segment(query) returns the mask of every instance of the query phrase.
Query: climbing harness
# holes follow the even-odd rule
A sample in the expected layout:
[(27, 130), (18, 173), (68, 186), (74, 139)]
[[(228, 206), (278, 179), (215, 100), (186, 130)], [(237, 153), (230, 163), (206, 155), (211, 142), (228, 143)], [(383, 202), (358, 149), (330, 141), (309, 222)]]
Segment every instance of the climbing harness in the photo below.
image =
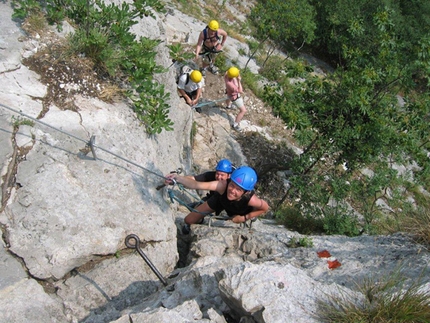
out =
[[(131, 234), (127, 236), (125, 240), (125, 244), (128, 248), (132, 249), (136, 249), (136, 250), (148, 265), (150, 268), (155, 274), (163, 284), (165, 286), (169, 285), (165, 279), (140, 248), (140, 240), (138, 236), (134, 234)], [(131, 240), (134, 239), (135, 241), (133, 245), (130, 241)]]
[(213, 56), (219, 53), (223, 52), (223, 50), (217, 50), (214, 48), (210, 49), (204, 46), (203, 47), (204, 51), (199, 53), (199, 56), (201, 56), (202, 60), (206, 60), (212, 65), (213, 62), (215, 57)]
[(210, 56), (210, 54), (217, 54), (223, 52), (222, 48), (221, 50), (217, 50), (216, 48), (209, 48), (205, 46), (203, 46), (204, 52), (200, 52), (199, 55), (200, 56)]

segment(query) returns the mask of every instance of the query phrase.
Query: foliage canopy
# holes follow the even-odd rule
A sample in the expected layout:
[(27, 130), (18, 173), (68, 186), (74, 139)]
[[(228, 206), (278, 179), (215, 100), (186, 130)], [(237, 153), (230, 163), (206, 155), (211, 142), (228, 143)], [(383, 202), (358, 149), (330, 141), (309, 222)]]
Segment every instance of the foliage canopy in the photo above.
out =
[[(405, 3), (396, 1), (340, 1), (310, 1), (316, 13), (315, 26), (315, 38), (309, 46), (317, 51), (325, 50), (336, 63), (337, 69), (323, 77), (308, 73), (301, 82), (279, 82), (275, 85), (266, 86), (264, 97), (274, 110), (295, 131), (296, 139), (304, 146), (304, 151), (293, 163), (292, 190), (287, 193), (299, 200), (297, 207), (302, 211), (324, 219), (328, 233), (336, 221), (343, 222), (342, 217), (349, 212), (345, 201), (350, 201), (364, 216), (364, 230), (372, 232), (372, 226), (384, 212), (378, 201), (390, 202), (396, 195), (395, 209), (387, 207), (393, 213), (405, 208), (399, 201), (406, 203), (408, 193), (402, 188), (410, 173), (403, 178), (392, 168), (397, 164), (408, 165), (417, 164), (413, 180), (427, 186), (430, 167), (427, 153), (430, 148), (428, 129), (430, 105), (428, 88), (430, 65), (429, 19), (420, 13), (417, 19), (422, 23), (412, 36), (411, 32), (418, 22), (411, 19), (411, 10), (405, 8)], [(283, 16), (273, 20), (271, 26), (278, 31), (287, 26)], [(429, 5), (423, 1), (414, 1), (414, 8), (421, 12), (429, 12)], [(263, 34), (269, 34), (268, 26), (258, 26)], [(371, 175), (363, 176), (362, 170), (371, 169)], [(294, 8), (289, 1), (278, 5)], [(280, 68), (287, 75), (289, 71), (282, 64)], [(337, 214), (335, 222), (328, 220)]]

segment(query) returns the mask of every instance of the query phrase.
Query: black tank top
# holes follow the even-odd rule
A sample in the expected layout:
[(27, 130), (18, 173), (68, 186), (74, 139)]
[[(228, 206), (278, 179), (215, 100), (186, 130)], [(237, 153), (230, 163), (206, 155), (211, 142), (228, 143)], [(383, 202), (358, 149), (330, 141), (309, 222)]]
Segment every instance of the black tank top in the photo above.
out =
[[(255, 193), (254, 191), (249, 191), (242, 195), (241, 200), (235, 200), (231, 201), (227, 199), (227, 188), (223, 194), (215, 193), (207, 202), (210, 208), (216, 211), (217, 214), (223, 210), (225, 210), (228, 216), (241, 215), (245, 215), (252, 211), (253, 211), (253, 207), (249, 206), (248, 204), (250, 200)], [(227, 181), (229, 186), (230, 179)]]
[[(194, 176), (195, 180), (199, 182), (207, 182), (216, 181), (216, 171), (210, 171), (202, 174), (200, 174), (196, 176)], [(206, 196), (201, 199), (204, 201), (206, 201), (216, 193), (215, 191), (209, 191), (206, 195)]]

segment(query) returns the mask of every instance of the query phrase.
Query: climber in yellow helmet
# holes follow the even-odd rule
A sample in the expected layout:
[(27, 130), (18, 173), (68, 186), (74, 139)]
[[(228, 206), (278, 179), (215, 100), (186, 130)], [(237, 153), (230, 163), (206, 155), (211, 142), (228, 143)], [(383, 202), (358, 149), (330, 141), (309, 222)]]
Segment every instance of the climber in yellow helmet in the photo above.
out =
[(240, 94), (243, 93), (243, 90), (241, 82), (240, 72), (237, 67), (230, 67), (224, 75), (224, 79), (226, 88), (226, 93), (228, 97), (226, 109), (232, 109), (237, 107), (239, 110), (239, 112), (235, 119), (234, 123), (232, 124), (232, 128), (237, 131), (241, 131), (240, 123), (247, 110), (244, 104), (243, 99)]
[(199, 56), (202, 56), (202, 67), (201, 71), (204, 76), (205, 72), (209, 66), (209, 70), (214, 74), (218, 74), (218, 71), (214, 64), (216, 55), (217, 52), (222, 51), (224, 45), (227, 38), (227, 33), (223, 29), (219, 28), (219, 23), (215, 20), (211, 20), (204, 30), (201, 31), (198, 40), (196, 50), (196, 54), (195, 59), (198, 60)]
[[(202, 93), (202, 89), (204, 84), (203, 78), (201, 72), (198, 70), (193, 70), (189, 73), (183, 73), (179, 78), (177, 86), (178, 91), (181, 97), (185, 99), (186, 103), (192, 107), (198, 103)], [(202, 108), (196, 108), (196, 111), (200, 113)]]

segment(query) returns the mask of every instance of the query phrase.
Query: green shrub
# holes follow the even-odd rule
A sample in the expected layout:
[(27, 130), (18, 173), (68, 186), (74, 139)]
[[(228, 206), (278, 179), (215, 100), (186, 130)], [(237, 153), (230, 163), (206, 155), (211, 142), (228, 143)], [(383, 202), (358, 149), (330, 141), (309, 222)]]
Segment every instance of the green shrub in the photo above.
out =
[(252, 91), (255, 95), (260, 96), (262, 92), (262, 91), (263, 90), (258, 87), (258, 82), (261, 77), (258, 75), (254, 74), (250, 71), (247, 69), (248, 70), (241, 71), (241, 80), (242, 84)]
[(337, 235), (356, 236), (360, 234), (359, 224), (357, 218), (351, 213), (349, 214), (342, 210), (338, 210), (334, 208), (329, 210), (325, 215), (323, 219), (323, 224), (324, 230), (326, 234)]
[(305, 78), (313, 71), (313, 67), (308, 64), (305, 60), (301, 59), (296, 59), (298, 60), (286, 60), (283, 64), (283, 68), (286, 74), (289, 78), (295, 78), (300, 77)]
[(262, 68), (260, 69), (259, 73), (270, 81), (283, 83), (283, 78), (285, 78), (285, 74), (283, 70), (283, 63), (284, 59), (278, 56), (272, 55), (267, 60)]
[[(146, 125), (146, 131), (150, 134), (160, 133), (163, 129), (167, 131), (172, 130), (172, 122), (168, 117), (169, 107), (167, 103), (169, 96), (165, 91), (163, 86), (153, 80), (153, 74), (164, 72), (164, 69), (155, 63), (156, 47), (161, 41), (143, 37), (139, 39), (130, 31), (131, 27), (137, 23), (136, 18), (141, 18), (153, 15), (150, 7), (158, 11), (164, 12), (164, 6), (159, 0), (135, 0), (132, 5), (122, 1), (121, 5), (107, 4), (103, 1), (99, 0), (92, 2), (88, 0), (68, 0), (63, 1), (53, 0), (44, 3), (48, 17), (52, 22), (67, 17), (76, 23), (76, 31), (69, 39), (70, 49), (75, 54), (84, 55), (92, 60), (97, 71), (100, 75), (109, 77), (113, 82), (125, 84), (127, 88), (125, 92), (134, 103), (134, 109), (139, 119)], [(16, 6), (15, 15), (22, 16), (40, 9), (39, 2), (31, 0), (20, 0)]]
[(296, 231), (302, 234), (316, 234), (323, 233), (333, 235), (337, 234), (351, 236), (356, 236), (360, 234), (360, 227), (357, 218), (351, 214), (335, 208), (326, 209), (324, 215), (318, 216), (316, 212), (301, 212), (296, 206), (284, 206), (274, 212), (276, 220), (290, 230)]
[(275, 211), (275, 216), (276, 220), (290, 230), (296, 231), (302, 234), (321, 233), (324, 231), (323, 221), (304, 214), (294, 207), (290, 206), (285, 206)]
[[(75, 52), (83, 54), (92, 59), (101, 73), (108, 74), (111, 78), (122, 79), (127, 78), (130, 89), (127, 93), (129, 97), (134, 103), (134, 109), (138, 117), (146, 125), (146, 131), (150, 134), (160, 133), (163, 129), (167, 131), (172, 130), (172, 122), (168, 117), (169, 107), (165, 101), (170, 97), (164, 91), (164, 86), (153, 81), (153, 75), (164, 71), (162, 67), (158, 66), (155, 61), (155, 47), (161, 42), (143, 37), (137, 40), (135, 35), (131, 33), (130, 28), (138, 22), (134, 18), (152, 15), (144, 6), (155, 1), (135, 1), (132, 8), (128, 3), (122, 3), (120, 8), (113, 4), (107, 5), (103, 1), (96, 0), (96, 6), (91, 6), (88, 11), (80, 12), (73, 10), (70, 14), (80, 22), (82, 16), (88, 13), (87, 19), (71, 38), (70, 43)], [(76, 10), (83, 7), (72, 7)]]
[(250, 39), (247, 39), (246, 43), (247, 43), (249, 48), (249, 52), (252, 53), (256, 51), (259, 47), (260, 46), (260, 42)]
[(195, 55), (193, 53), (189, 53), (183, 48), (182, 44), (178, 43), (176, 44), (168, 45), (169, 51), (169, 55), (171, 58), (173, 62), (183, 62), (194, 58)]
[(17, 19), (24, 19), (31, 15), (32, 14), (41, 12), (41, 6), (38, 0), (13, 0), (11, 3), (12, 7), (14, 11), (12, 15), (12, 18)]
[[(109, 41), (109, 37), (108, 33), (96, 27), (92, 27), (88, 32), (83, 29), (79, 29), (69, 38), (70, 50), (75, 53), (83, 54), (87, 57), (93, 60), (99, 70), (103, 72), (108, 72), (106, 63), (109, 65), (106, 61), (111, 59), (112, 52), (113, 50), (110, 46)], [(114, 71), (110, 71), (109, 75), (113, 76), (115, 75)]]
[(298, 238), (294, 237), (288, 242), (287, 246), (290, 248), (295, 248), (302, 247), (309, 248), (313, 247), (313, 241), (311, 238), (307, 237), (303, 237), (296, 239)]
[(169, 106), (166, 102), (168, 99), (170, 94), (164, 92), (164, 86), (154, 83), (148, 82), (145, 84), (141, 84), (142, 89), (149, 88), (152, 92), (147, 92), (143, 90), (140, 92), (138, 97), (131, 95), (130, 96), (135, 105), (135, 110), (139, 118), (145, 125), (148, 133), (151, 134), (161, 133), (162, 129), (169, 131), (173, 130), (173, 122), (168, 118)]
[(225, 53), (218, 53), (214, 64), (218, 67), (220, 75), (223, 75), (227, 70), (231, 66), (227, 66), (227, 62), (226, 57), (224, 54)]

